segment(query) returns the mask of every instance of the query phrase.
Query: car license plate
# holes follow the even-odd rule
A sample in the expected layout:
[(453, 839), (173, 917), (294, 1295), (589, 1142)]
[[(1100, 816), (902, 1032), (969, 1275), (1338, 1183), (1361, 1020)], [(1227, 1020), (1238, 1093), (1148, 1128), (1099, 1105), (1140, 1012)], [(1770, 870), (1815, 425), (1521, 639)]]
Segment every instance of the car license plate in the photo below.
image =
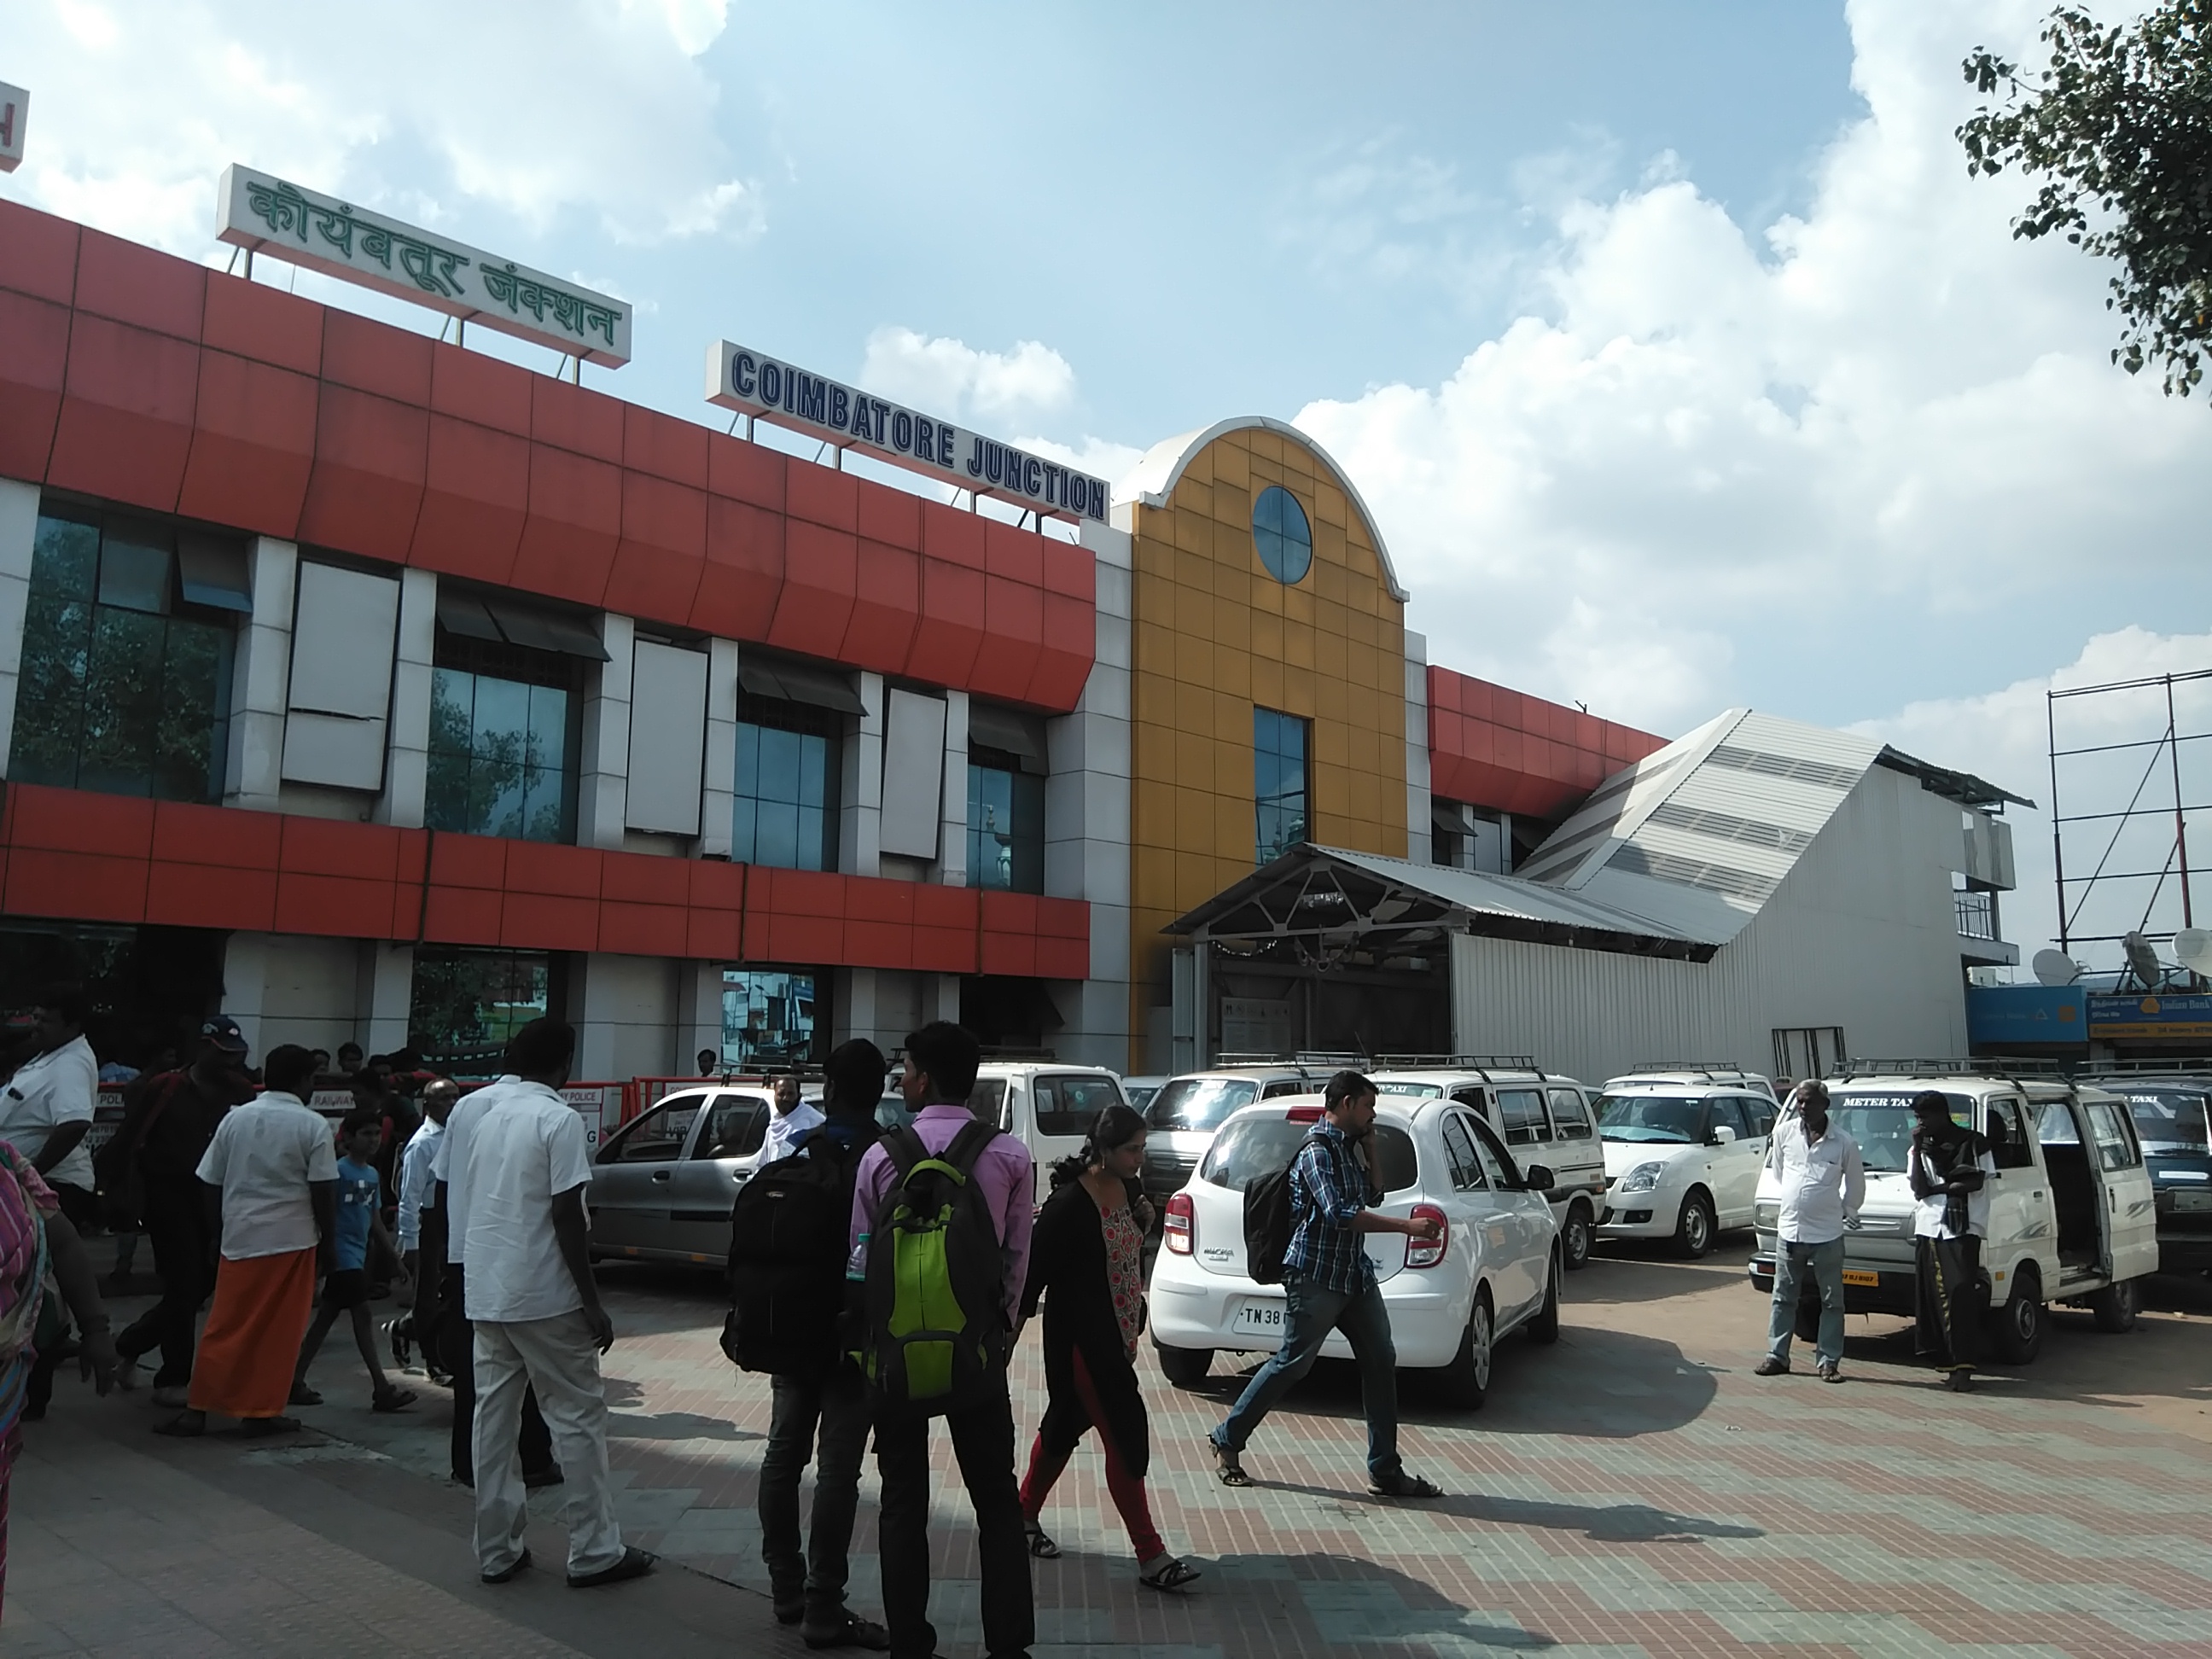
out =
[(1246, 1301), (1238, 1310), (1232, 1322), (1231, 1329), (1235, 1334), (1257, 1335), (1280, 1340), (1285, 1331), (1285, 1304), (1279, 1301)]
[(1845, 1269), (1842, 1274), (1843, 1281), (1847, 1285), (1876, 1287), (1880, 1285), (1880, 1274), (1876, 1272), (1866, 1270)]

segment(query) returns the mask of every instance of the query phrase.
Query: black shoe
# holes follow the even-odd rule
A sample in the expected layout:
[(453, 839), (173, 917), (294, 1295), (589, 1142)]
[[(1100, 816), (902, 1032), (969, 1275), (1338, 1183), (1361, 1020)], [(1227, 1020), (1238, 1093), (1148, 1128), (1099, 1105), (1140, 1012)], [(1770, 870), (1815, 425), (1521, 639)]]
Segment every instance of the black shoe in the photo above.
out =
[(860, 1618), (841, 1607), (834, 1616), (823, 1619), (807, 1618), (799, 1628), (803, 1641), (809, 1649), (857, 1648), (872, 1651), (886, 1651), (890, 1646), (889, 1633), (884, 1626)]
[(1410, 1499), (1426, 1499), (1443, 1496), (1441, 1488), (1423, 1478), (1401, 1472), (1387, 1479), (1372, 1481), (1369, 1488), (1370, 1496)]
[(481, 1582), (489, 1584), (501, 1584), (511, 1581), (520, 1572), (532, 1565), (533, 1558), (526, 1545), (515, 1560), (507, 1567), (495, 1572), (483, 1572), (480, 1574)]
[(654, 1570), (655, 1558), (635, 1547), (626, 1547), (621, 1559), (614, 1565), (593, 1573), (568, 1576), (567, 1583), (569, 1588), (590, 1588), (615, 1583), (647, 1576)]
[(540, 1470), (524, 1472), (524, 1483), (527, 1490), (537, 1490), (563, 1484), (565, 1480), (565, 1474), (560, 1466), (556, 1464)]
[(1753, 1375), (1763, 1377), (1790, 1374), (1790, 1367), (1786, 1361), (1779, 1360), (1771, 1355), (1762, 1359), (1754, 1368)]
[(791, 1626), (800, 1624), (805, 1616), (806, 1609), (803, 1588), (788, 1589), (771, 1589), (772, 1603), (775, 1618), (780, 1625)]

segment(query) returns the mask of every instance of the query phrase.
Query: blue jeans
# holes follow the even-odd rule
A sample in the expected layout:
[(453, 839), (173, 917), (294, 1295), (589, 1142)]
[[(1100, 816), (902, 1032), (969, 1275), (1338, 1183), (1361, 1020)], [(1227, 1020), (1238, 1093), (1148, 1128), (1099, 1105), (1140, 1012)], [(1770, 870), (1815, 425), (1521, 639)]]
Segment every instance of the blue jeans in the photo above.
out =
[(1839, 1364), (1843, 1356), (1845, 1322), (1844, 1277), (1844, 1243), (1840, 1239), (1814, 1244), (1778, 1240), (1770, 1325), (1770, 1356), (1786, 1364), (1789, 1360), (1803, 1273), (1809, 1272), (1819, 1291), (1821, 1309), (1816, 1358), (1821, 1364)]
[(1340, 1329), (1352, 1346), (1358, 1367), (1369, 1437), (1368, 1464), (1371, 1478), (1387, 1481), (1403, 1473), (1397, 1446), (1398, 1425), (1395, 1350), (1386, 1307), (1376, 1285), (1350, 1293), (1328, 1290), (1304, 1279), (1285, 1277), (1285, 1334), (1282, 1346), (1255, 1375), (1226, 1419), (1210, 1436), (1218, 1447), (1238, 1453), (1282, 1396), (1309, 1372), (1329, 1333)]

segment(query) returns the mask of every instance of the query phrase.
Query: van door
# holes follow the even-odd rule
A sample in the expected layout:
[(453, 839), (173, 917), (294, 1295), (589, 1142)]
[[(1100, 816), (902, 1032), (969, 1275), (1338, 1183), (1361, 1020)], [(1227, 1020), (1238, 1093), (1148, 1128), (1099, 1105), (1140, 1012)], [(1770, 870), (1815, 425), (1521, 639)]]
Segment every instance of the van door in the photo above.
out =
[(1998, 1168), (1984, 1187), (1990, 1197), (1983, 1261), (1991, 1274), (1993, 1300), (2001, 1304), (2009, 1297), (2012, 1273), (2021, 1259), (2034, 1259), (2044, 1286), (2057, 1286), (2061, 1269), (2056, 1252), (2057, 1231), (2049, 1180), (2037, 1157), (2037, 1142), (2028, 1126), (2034, 1121), (2023, 1102), (2009, 1095), (1985, 1098), (1980, 1130), (1990, 1141), (1990, 1156)]
[(1747, 1100), (1734, 1096), (1715, 1096), (1709, 1101), (1711, 1129), (1725, 1127), (1732, 1132), (1732, 1139), (1711, 1149), (1710, 1168), (1718, 1225), (1724, 1229), (1750, 1225), (1753, 1218), (1759, 1172), (1764, 1163), (1765, 1140), (1756, 1131)]
[(2060, 1098), (2040, 1103), (2035, 1130), (2051, 1196), (2058, 1269), (2057, 1284), (2046, 1283), (2046, 1291), (2054, 1298), (2075, 1291), (2065, 1287), (2109, 1276), (2110, 1261), (2104, 1188), (2079, 1103)]
[(2156, 1271), (2158, 1254), (2154, 1194), (2129, 1113), (2119, 1102), (2094, 1099), (2082, 1102), (2088, 1116), (2108, 1231), (2112, 1279), (2124, 1280)]

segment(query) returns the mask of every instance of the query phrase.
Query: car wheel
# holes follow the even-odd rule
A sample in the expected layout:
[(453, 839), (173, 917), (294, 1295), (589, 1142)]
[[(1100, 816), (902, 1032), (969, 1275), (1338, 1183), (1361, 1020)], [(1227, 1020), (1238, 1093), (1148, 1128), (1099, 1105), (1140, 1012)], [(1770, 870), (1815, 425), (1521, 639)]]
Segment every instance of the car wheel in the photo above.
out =
[(1495, 1329), (1494, 1316), (1487, 1287), (1479, 1287), (1457, 1353), (1440, 1372), (1449, 1403), (1468, 1409), (1479, 1409), (1486, 1399), (1492, 1370)]
[(2032, 1364), (2039, 1352), (2047, 1324), (2039, 1277), (2033, 1269), (2024, 1267), (2016, 1273), (2011, 1297), (1993, 1318), (1991, 1332), (1993, 1345), (1999, 1358), (2008, 1364)]
[(1528, 1325), (1528, 1334), (1539, 1345), (1556, 1344), (1560, 1332), (1559, 1299), (1559, 1281), (1562, 1267), (1561, 1252), (1555, 1248), (1548, 1261), (1546, 1290), (1542, 1304)]
[(1594, 1240), (1594, 1223), (1589, 1206), (1578, 1200), (1571, 1204), (1560, 1230), (1561, 1257), (1566, 1271), (1577, 1271), (1588, 1265)]
[(1712, 1249), (1717, 1232), (1717, 1219), (1711, 1197), (1701, 1188), (1694, 1188), (1684, 1197), (1674, 1242), (1678, 1255), (1691, 1260), (1702, 1258)]
[(1205, 1349), (1193, 1350), (1156, 1345), (1155, 1351), (1163, 1372), (1172, 1385), (1180, 1389), (1192, 1389), (1200, 1387), (1209, 1376), (1212, 1351)]
[(2135, 1328), (2141, 1304), (2141, 1280), (2131, 1279), (2117, 1282), (2095, 1293), (2088, 1300), (2098, 1328), (2105, 1333), (2121, 1334)]

